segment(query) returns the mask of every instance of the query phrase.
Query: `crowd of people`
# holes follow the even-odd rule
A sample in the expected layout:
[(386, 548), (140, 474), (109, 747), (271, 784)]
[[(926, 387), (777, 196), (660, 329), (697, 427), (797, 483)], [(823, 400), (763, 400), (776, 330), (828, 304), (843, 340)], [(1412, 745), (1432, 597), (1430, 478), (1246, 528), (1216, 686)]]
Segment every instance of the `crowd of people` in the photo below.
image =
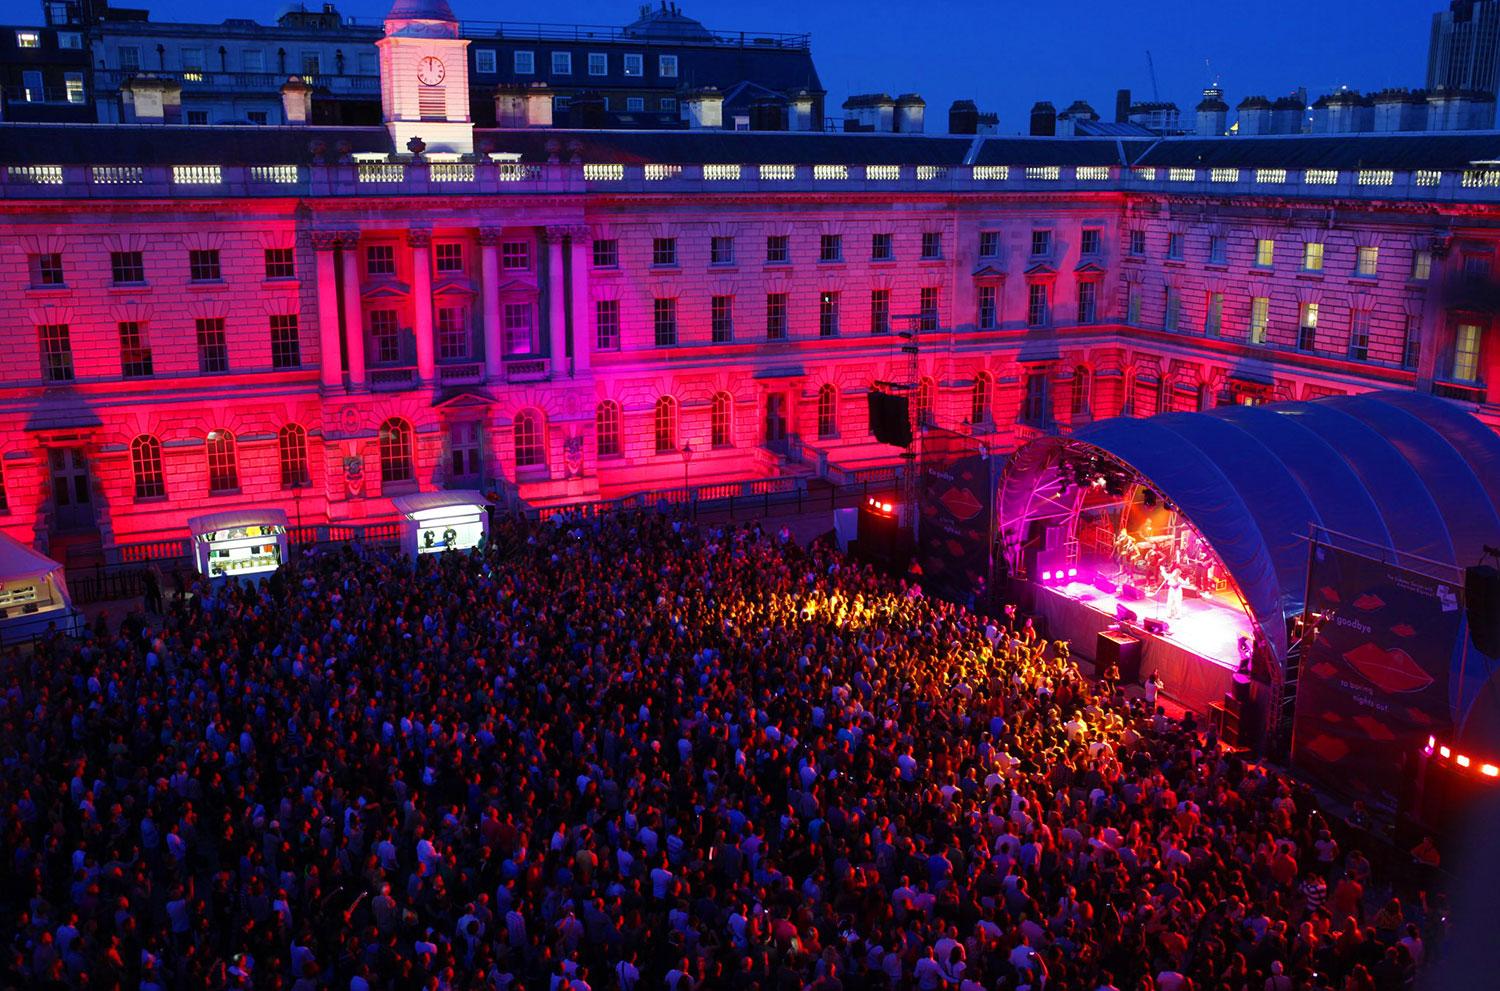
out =
[(307, 556), (263, 584), (200, 583), (155, 614), (134, 613), (80, 641), (57, 638), (8, 657), (0, 698), (0, 797), (4, 801), (0, 927), (11, 935), (0, 970), (4, 986), (64, 989), (465, 989), (555, 991), (1120, 989), (1401, 990), (1442, 949), (1443, 905), (1378, 898), (1368, 859), (1340, 843), (1304, 786), (1218, 745), (1210, 732), (1127, 698), (1013, 617), (987, 619), (878, 575), (820, 543), (808, 548), (756, 526), (699, 526), (650, 514), (543, 522), (498, 519), (483, 553), (408, 560), (347, 548)]

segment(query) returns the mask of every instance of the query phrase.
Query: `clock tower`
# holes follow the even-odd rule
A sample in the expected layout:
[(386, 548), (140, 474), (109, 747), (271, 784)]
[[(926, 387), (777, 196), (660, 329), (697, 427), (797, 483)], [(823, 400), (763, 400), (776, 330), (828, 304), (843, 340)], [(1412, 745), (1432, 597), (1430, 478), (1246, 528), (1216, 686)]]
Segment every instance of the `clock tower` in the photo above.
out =
[(383, 118), (398, 154), (406, 151), (410, 137), (421, 137), (430, 152), (473, 152), (473, 127), (470, 114), (467, 49), (469, 41), (459, 36), (459, 24), (446, 0), (396, 0), (384, 22), (385, 36), (376, 42), (379, 52)]

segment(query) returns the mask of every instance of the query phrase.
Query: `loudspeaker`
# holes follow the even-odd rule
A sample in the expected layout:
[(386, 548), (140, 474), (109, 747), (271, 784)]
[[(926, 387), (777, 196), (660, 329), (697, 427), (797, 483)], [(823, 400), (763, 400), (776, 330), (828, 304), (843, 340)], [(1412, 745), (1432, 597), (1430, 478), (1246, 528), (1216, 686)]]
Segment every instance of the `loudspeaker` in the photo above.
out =
[(1129, 583), (1122, 585), (1122, 590), (1120, 594), (1120, 598), (1125, 601), (1143, 601), (1145, 598), (1145, 592), (1140, 588)]
[(913, 441), (908, 398), (904, 395), (897, 395), (872, 389), (868, 394), (868, 408), (871, 433), (878, 442), (905, 448)]
[(867, 506), (861, 506), (857, 521), (857, 541), (860, 556), (872, 561), (900, 568), (904, 568), (911, 555), (911, 535), (909, 530), (903, 529), (895, 516), (871, 512)]
[(1471, 641), (1477, 650), (1491, 658), (1500, 657), (1500, 571), (1488, 564), (1466, 568), (1465, 585), (1467, 616)]
[(1147, 632), (1158, 635), (1164, 635), (1168, 633), (1170, 629), (1168, 622), (1157, 618), (1147, 618), (1144, 622), (1143, 626)]
[(1141, 640), (1120, 632), (1102, 631), (1096, 637), (1096, 673), (1102, 673), (1112, 663), (1119, 668), (1121, 684), (1134, 684), (1139, 682), (1142, 651)]

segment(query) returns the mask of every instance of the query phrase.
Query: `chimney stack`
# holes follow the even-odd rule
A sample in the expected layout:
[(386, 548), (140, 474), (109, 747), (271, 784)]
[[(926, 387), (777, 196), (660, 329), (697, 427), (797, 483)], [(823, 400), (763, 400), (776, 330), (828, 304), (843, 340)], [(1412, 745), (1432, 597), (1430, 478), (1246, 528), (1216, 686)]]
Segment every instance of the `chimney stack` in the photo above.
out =
[(925, 102), (920, 95), (913, 93), (901, 94), (896, 100), (894, 105), (895, 117), (895, 130), (901, 133), (923, 133), (925, 125)]
[(1098, 120), (1099, 116), (1087, 102), (1082, 100), (1076, 100), (1056, 117), (1056, 136), (1072, 137), (1078, 134), (1077, 125), (1081, 122), (1093, 122)]
[(280, 86), (284, 123), (288, 125), (306, 125), (311, 123), (311, 116), (313, 87), (296, 76), (291, 76)]
[(1272, 133), (1271, 117), (1272, 113), (1272, 103), (1263, 96), (1251, 96), (1244, 99), (1237, 105), (1238, 123), (1237, 134), (1241, 136), (1260, 136)]
[(1131, 89), (1118, 89), (1116, 97), (1114, 122), (1123, 124), (1129, 122), (1130, 109), (1132, 102)]
[(709, 86), (685, 92), (679, 101), (690, 129), (723, 129), (723, 94), (715, 87)]
[(845, 111), (844, 131), (854, 131), (890, 133), (894, 130), (896, 101), (886, 93), (853, 95), (842, 104)]
[(964, 134), (972, 135), (978, 132), (979, 113), (976, 103), (971, 100), (956, 100), (951, 104), (949, 112), (949, 133), (957, 135)]
[(496, 127), (504, 129), (518, 129), (542, 127), (551, 127), (553, 123), (553, 103), (550, 89), (545, 82), (535, 82), (530, 84), (502, 84), (495, 87), (494, 96)]
[(181, 99), (181, 85), (178, 81), (146, 75), (132, 77), (122, 87), (125, 122), (144, 124), (180, 123), (182, 118)]
[(1196, 109), (1196, 132), (1198, 136), (1222, 136), (1226, 132), (1228, 107), (1223, 98), (1223, 90), (1216, 85), (1206, 88), (1203, 92), (1203, 99)]
[(1032, 108), (1030, 114), (1030, 135), (1035, 136), (1055, 136), (1057, 128), (1057, 115), (1054, 105), (1047, 101), (1038, 101)]
[(794, 89), (787, 94), (787, 127), (789, 131), (805, 132), (819, 129), (814, 126), (813, 111), (815, 101), (812, 93), (805, 89)]

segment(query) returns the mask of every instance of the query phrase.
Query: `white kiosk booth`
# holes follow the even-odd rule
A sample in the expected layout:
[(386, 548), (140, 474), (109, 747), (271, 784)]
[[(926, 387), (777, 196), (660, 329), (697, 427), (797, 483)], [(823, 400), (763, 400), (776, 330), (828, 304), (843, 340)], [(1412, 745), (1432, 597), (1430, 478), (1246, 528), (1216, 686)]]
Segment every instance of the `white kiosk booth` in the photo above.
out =
[(196, 565), (200, 573), (211, 578), (246, 578), (273, 572), (286, 560), (288, 517), (279, 509), (229, 511), (190, 518), (188, 522), (192, 536)]
[(63, 565), (0, 532), (0, 640), (7, 644), (24, 640), (44, 632), (49, 624), (56, 624), (56, 628), (71, 635), (82, 627), (82, 614), (72, 605), (64, 580)]
[(403, 517), (403, 549), (413, 556), (450, 550), (466, 551), (477, 547), (488, 531), (489, 520), (486, 500), (480, 492), (469, 490), (452, 490), (394, 496), (392, 504)]

